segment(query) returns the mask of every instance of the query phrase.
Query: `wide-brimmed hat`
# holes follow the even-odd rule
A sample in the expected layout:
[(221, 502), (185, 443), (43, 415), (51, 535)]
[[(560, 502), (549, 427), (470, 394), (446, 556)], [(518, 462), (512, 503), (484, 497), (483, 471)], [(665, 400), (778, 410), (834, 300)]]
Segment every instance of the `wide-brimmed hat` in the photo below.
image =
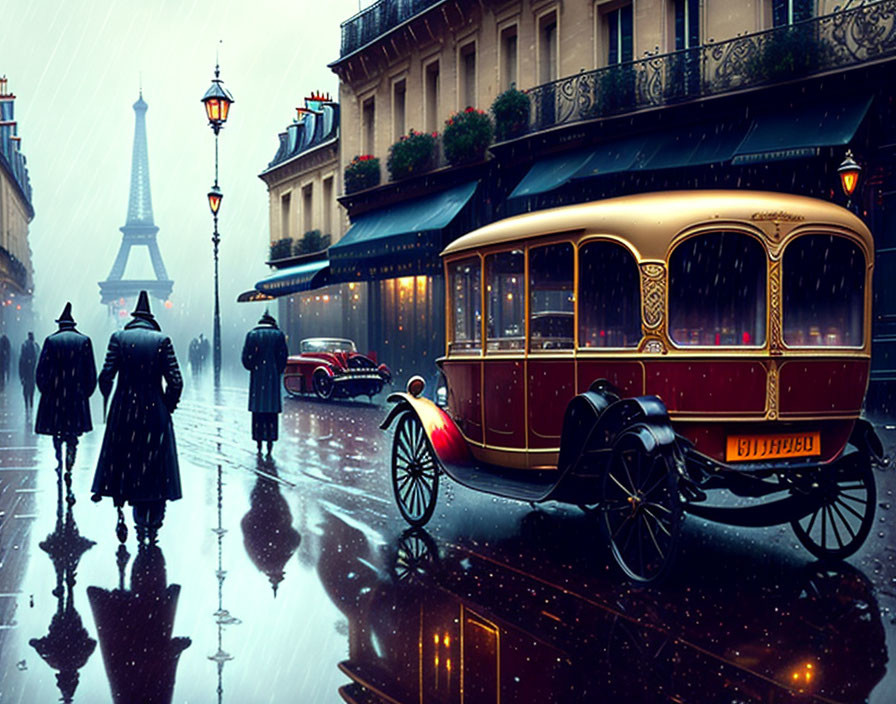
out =
[(60, 317), (55, 322), (60, 325), (69, 325), (74, 326), (75, 322), (73, 318), (71, 313), (72, 305), (70, 302), (67, 302)]

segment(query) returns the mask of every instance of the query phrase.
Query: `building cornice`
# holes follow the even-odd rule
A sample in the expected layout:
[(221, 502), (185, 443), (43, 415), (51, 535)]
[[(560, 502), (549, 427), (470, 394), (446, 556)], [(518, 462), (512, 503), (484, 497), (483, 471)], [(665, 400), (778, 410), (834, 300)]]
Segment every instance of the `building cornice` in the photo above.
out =
[[(304, 172), (318, 168), (330, 161), (338, 161), (338, 149), (339, 137), (334, 137), (284, 161), (271, 166), (259, 173), (258, 177), (270, 187), (278, 184)], [(326, 151), (332, 151), (332, 154), (327, 154)]]

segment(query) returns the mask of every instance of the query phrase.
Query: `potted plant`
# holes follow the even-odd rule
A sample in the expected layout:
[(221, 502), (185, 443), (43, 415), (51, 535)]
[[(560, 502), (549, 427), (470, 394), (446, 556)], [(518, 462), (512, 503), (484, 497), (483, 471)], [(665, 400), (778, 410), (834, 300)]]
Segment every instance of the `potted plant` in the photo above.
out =
[(491, 120), (485, 112), (468, 106), (466, 109), (451, 116), (446, 122), (442, 137), (442, 141), (446, 158), (450, 164), (455, 165), (482, 160), (488, 147), (492, 141), (494, 130)]
[(432, 168), (437, 142), (438, 133), (422, 133), (411, 129), (408, 134), (400, 137), (398, 141), (390, 147), (387, 166), (392, 180), (398, 180), (419, 173), (427, 171)]
[(328, 248), (330, 244), (330, 235), (323, 235), (320, 230), (316, 229), (305, 232), (301, 239), (295, 242), (294, 253), (296, 255), (308, 254), (318, 252)]
[(380, 164), (379, 159), (371, 155), (359, 155), (354, 158), (345, 169), (344, 173), (345, 191), (347, 194), (376, 186), (380, 183)]
[(530, 109), (530, 100), (528, 94), (512, 87), (497, 96), (490, 109), (494, 119), (496, 141), (503, 141), (518, 136), (526, 131), (529, 123)]
[(271, 243), (270, 250), (270, 260), (273, 261), (290, 257), (292, 255), (293, 247), (293, 242), (292, 238), (282, 238)]

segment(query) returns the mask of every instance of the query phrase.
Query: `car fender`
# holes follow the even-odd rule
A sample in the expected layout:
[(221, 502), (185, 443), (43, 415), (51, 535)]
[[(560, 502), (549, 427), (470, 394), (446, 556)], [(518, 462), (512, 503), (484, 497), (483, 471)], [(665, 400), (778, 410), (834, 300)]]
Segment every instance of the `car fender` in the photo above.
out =
[(383, 430), (387, 430), (398, 416), (405, 412), (413, 413), (420, 422), (439, 461), (445, 466), (470, 465), (472, 459), (467, 443), (453, 419), (442, 409), (430, 400), (403, 392), (389, 394), (387, 401), (395, 404), (379, 427)]
[(885, 454), (883, 445), (872, 424), (864, 418), (860, 418), (856, 422), (853, 428), (849, 441), (852, 445), (869, 457), (874, 464), (883, 467), (889, 466), (890, 462), (889, 458)]

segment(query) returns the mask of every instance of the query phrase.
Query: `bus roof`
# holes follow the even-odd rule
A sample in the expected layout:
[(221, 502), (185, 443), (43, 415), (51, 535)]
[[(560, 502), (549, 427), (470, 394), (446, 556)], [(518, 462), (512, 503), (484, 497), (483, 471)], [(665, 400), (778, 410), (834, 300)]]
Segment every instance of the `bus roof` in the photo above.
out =
[(834, 226), (853, 231), (863, 240), (870, 256), (874, 251), (872, 236), (863, 222), (851, 212), (828, 201), (784, 193), (730, 190), (697, 190), (693, 191), (667, 191), (632, 195), (538, 211), (516, 216), (489, 224), (460, 237), (442, 251), (444, 256), (554, 234), (570, 233), (614, 235), (630, 243), (643, 259), (664, 260), (671, 243), (683, 229), (701, 224), (751, 223), (771, 236), (780, 224), (783, 235), (798, 226), (815, 225)]

